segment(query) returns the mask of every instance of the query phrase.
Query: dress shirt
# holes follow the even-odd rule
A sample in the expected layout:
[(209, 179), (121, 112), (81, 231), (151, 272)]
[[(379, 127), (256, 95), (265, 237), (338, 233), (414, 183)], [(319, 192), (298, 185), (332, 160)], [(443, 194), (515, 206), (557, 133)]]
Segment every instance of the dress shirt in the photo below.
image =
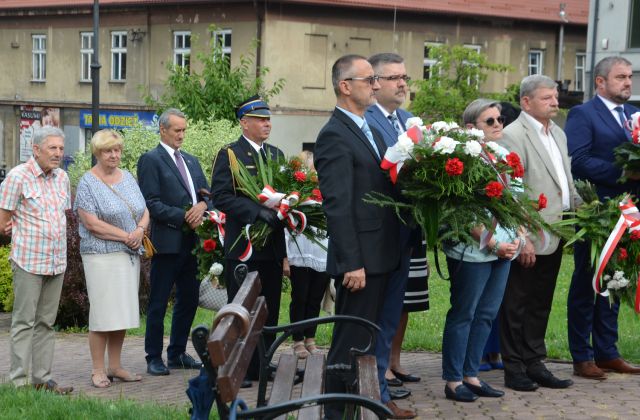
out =
[(381, 156), (380, 152), (373, 138), (373, 135), (369, 127), (369, 131), (371, 134), (371, 138), (368, 137), (363, 127), (366, 123), (366, 119), (355, 114), (343, 108), (337, 106), (335, 107), (344, 113), (358, 126), (365, 135), (369, 141), (378, 157), (379, 159)]
[(390, 113), (383, 107), (378, 103), (376, 103), (376, 105), (382, 113), (386, 119), (390, 122), (393, 128), (397, 130), (398, 129), (394, 126), (393, 125), (392, 121), (389, 117), (392, 115), (396, 118), (398, 122), (398, 126), (401, 131), (402, 132), (398, 134), (404, 133), (406, 131), (399, 119), (395, 110), (394, 111), (393, 113)]
[[(623, 126), (621, 121), (620, 120), (618, 112), (615, 108), (619, 106), (623, 107), (623, 113), (624, 111), (624, 105), (622, 104), (617, 104), (611, 101), (610, 100), (599, 95), (597, 95), (599, 99), (603, 102), (614, 118), (618, 123), (621, 127)], [(625, 115), (625, 120), (626, 118), (626, 113)]]
[(545, 130), (544, 125), (530, 115), (523, 111), (522, 111), (528, 122), (530, 123), (550, 157), (561, 187), (563, 211), (568, 211), (570, 208), (570, 197), (568, 179), (564, 169), (562, 157), (560, 151), (552, 134), (552, 128), (555, 124), (553, 121), (549, 120), (548, 130)]
[[(188, 179), (189, 188), (192, 199), (192, 205), (196, 205), (198, 201), (197, 198), (192, 178), (188, 167), (185, 162), (185, 168)], [(167, 152), (176, 166), (177, 167), (176, 159), (174, 154), (176, 149), (173, 148), (162, 142), (160, 144)], [(183, 155), (183, 162), (185, 160)]]

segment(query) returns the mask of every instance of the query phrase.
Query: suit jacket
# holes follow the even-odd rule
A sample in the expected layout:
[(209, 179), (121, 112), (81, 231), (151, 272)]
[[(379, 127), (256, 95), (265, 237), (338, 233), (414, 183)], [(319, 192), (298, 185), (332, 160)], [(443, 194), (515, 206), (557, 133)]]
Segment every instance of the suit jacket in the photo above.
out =
[[(254, 224), (257, 220), (257, 216), (262, 206), (252, 199), (237, 191), (229, 164), (228, 149), (232, 150), (238, 160), (244, 164), (252, 175), (256, 175), (256, 152), (243, 135), (238, 140), (220, 150), (214, 163), (211, 185), (211, 190), (215, 207), (226, 214), (225, 237), (224, 245), (226, 258), (237, 260), (247, 247), (247, 242), (242, 235), (242, 231), (247, 224)], [(250, 261), (281, 260), (286, 256), (286, 249), (283, 228), (273, 232), (266, 245), (260, 251), (254, 248)], [(272, 157), (284, 157), (283, 151), (274, 146), (264, 143), (265, 152)]]
[[(622, 173), (621, 168), (614, 165), (614, 156), (613, 149), (619, 145), (628, 141), (624, 131), (602, 100), (597, 96), (585, 103), (574, 107), (569, 112), (565, 128), (568, 141), (568, 149), (572, 159), (572, 170), (575, 178), (587, 180), (595, 185), (600, 199), (607, 197), (614, 197), (625, 192), (629, 192), (637, 195), (640, 191), (640, 183), (636, 181), (629, 181), (623, 185), (616, 182)], [(625, 103), (624, 110), (627, 118), (639, 109)]]
[[(366, 194), (375, 191), (397, 199), (397, 193), (387, 174), (380, 167), (380, 160), (363, 132), (346, 114), (336, 108), (330, 119), (320, 132), (315, 145), (315, 166), (318, 173), (323, 200), (323, 209), (326, 214), (329, 238), (327, 264), (327, 272), (335, 276), (364, 267), (367, 274), (382, 274), (392, 272), (398, 265), (400, 253), (398, 242), (399, 222), (392, 209), (365, 203), (363, 199)], [(378, 131), (372, 128), (373, 135), (380, 154), (384, 155), (386, 147)]]
[[(544, 220), (550, 223), (562, 220), (562, 193), (558, 177), (550, 156), (541, 141), (536, 131), (529, 123), (525, 115), (522, 113), (515, 121), (504, 129), (502, 142), (508, 150), (515, 152), (521, 157), (525, 172), (523, 180), (528, 190), (529, 196), (533, 199), (537, 199), (540, 193), (544, 193), (548, 200), (547, 207), (540, 212)], [(551, 133), (561, 154), (563, 165), (569, 186), (570, 200), (570, 207), (572, 211), (581, 201), (575, 189), (571, 171), (571, 164), (567, 149), (567, 139), (561, 128), (553, 123)], [(559, 238), (553, 234), (546, 249), (542, 249), (540, 239), (532, 235), (536, 253), (540, 255), (550, 255), (556, 250), (559, 244)]]
[[(188, 206), (192, 205), (192, 198), (188, 189), (185, 185), (175, 163), (172, 158), (160, 144), (140, 157), (137, 166), (138, 182), (152, 220), (151, 231), (151, 239), (159, 254), (180, 252), (181, 247), (193, 247), (195, 239), (195, 233), (191, 230), (183, 232), (184, 217)], [(181, 150), (185, 165), (191, 176), (196, 192), (200, 189), (208, 187), (207, 182), (197, 158)], [(198, 200), (204, 200), (200, 196)]]
[[(368, 108), (365, 114), (365, 117), (370, 127), (377, 129), (382, 135), (385, 143), (387, 147), (393, 146), (397, 141), (398, 135), (388, 119), (384, 115), (377, 105), (374, 104)], [(396, 114), (402, 127), (406, 129), (405, 123), (407, 119), (413, 117), (411, 113), (402, 109), (398, 108)]]

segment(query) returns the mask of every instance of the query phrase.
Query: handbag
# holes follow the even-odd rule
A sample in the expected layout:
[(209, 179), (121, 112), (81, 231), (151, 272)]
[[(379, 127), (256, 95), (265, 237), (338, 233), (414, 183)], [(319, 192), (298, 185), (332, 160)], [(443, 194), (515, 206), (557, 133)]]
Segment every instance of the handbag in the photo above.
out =
[(206, 275), (204, 279), (201, 282), (199, 292), (199, 306), (205, 309), (212, 310), (217, 312), (225, 305), (227, 304), (228, 298), (226, 288), (220, 285), (216, 276)]
[[(151, 258), (157, 251), (149, 237), (147, 235), (146, 231), (144, 231), (142, 241), (142, 245), (145, 252), (143, 256), (146, 258)], [(127, 200), (120, 194), (110, 185), (102, 179), (103, 178), (98, 177), (112, 192), (124, 202), (129, 210), (135, 224), (139, 223), (136, 219), (134, 210)]]

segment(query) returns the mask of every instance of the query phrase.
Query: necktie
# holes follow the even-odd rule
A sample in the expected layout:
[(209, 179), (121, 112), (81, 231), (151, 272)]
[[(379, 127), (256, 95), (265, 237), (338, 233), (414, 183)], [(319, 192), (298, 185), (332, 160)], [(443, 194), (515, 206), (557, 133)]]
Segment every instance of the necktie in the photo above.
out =
[(261, 145), (260, 149), (259, 151), (261, 156), (265, 163), (267, 162), (267, 155), (265, 149), (264, 151), (264, 146)]
[(176, 165), (186, 188), (189, 189), (189, 183), (187, 174), (183, 159), (179, 151), (175, 150), (174, 154), (176, 163)]
[(631, 134), (630, 130), (626, 127), (626, 123), (627, 119), (623, 111), (623, 107), (621, 106), (616, 106), (614, 109), (618, 114), (619, 119), (623, 130), (625, 133), (626, 138), (631, 141)]
[(366, 120), (364, 120), (363, 124), (361, 127), (361, 129), (369, 141), (373, 148), (378, 158), (380, 158), (380, 154), (376, 144), (369, 126)]
[(395, 130), (398, 136), (400, 136), (404, 131), (401, 126), (399, 120), (395, 114), (391, 114), (388, 116), (388, 120), (389, 118), (391, 124)]

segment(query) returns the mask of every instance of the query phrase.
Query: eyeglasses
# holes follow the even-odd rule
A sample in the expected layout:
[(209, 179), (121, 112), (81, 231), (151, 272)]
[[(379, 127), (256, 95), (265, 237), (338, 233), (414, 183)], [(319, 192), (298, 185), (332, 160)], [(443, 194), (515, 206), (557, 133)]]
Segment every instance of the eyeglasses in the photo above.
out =
[(390, 76), (378, 76), (379, 79), (381, 79), (389, 81), (393, 81), (397, 82), (400, 80), (402, 80), (407, 83), (411, 81), (411, 77), (410, 77), (406, 75), (394, 75)]
[(367, 81), (370, 85), (374, 85), (380, 78), (379, 76), (370, 76), (368, 77), (353, 77), (342, 79), (345, 81), (352, 81), (356, 80)]
[(503, 116), (496, 117), (498, 118), (491, 117), (485, 120), (484, 121), (485, 124), (489, 126), (493, 126), (494, 125), (496, 121), (500, 124), (503, 125), (505, 121), (505, 117)]

